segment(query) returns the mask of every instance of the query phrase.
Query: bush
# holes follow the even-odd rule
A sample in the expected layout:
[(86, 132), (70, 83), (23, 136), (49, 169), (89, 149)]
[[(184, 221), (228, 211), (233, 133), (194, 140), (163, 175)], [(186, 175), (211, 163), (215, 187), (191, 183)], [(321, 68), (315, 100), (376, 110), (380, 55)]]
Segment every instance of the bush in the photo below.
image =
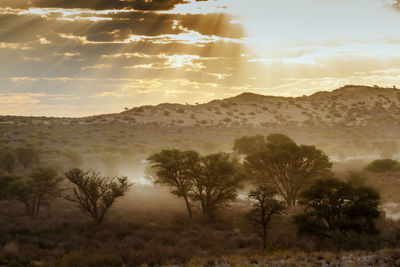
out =
[(380, 197), (378, 192), (374, 189), (368, 186), (355, 184), (353, 181), (345, 182), (335, 178), (328, 178), (326, 179), (317, 179), (305, 190), (300, 195), (301, 199), (300, 203), (305, 206), (303, 214), (296, 215), (294, 219), (298, 229), (299, 234), (311, 235), (317, 237), (321, 243), (327, 243), (345, 249), (345, 244), (350, 249), (358, 248), (363, 249), (363, 244), (371, 248), (379, 246), (379, 239), (378, 232), (375, 222), (380, 216), (380, 212), (378, 208)]
[(400, 164), (398, 161), (390, 159), (379, 159), (381, 160), (376, 160), (372, 162), (368, 165), (366, 166), (366, 170), (377, 173), (390, 172), (396, 172), (400, 171)]

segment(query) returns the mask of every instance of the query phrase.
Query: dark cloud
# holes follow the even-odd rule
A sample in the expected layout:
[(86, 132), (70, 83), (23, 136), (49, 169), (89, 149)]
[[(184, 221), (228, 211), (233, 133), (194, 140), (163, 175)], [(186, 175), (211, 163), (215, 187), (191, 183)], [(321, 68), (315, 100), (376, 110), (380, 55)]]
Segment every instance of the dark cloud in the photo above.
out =
[(144, 0), (127, 0), (123, 1), (119, 0), (33, 0), (29, 1), (21, 0), (2, 0), (0, 3), (0, 7), (23, 8), (23, 9), (32, 7), (47, 8), (64, 8), (68, 9), (81, 8), (86, 8), (95, 10), (116, 9), (124, 9), (147, 10), (169, 10), (176, 6), (177, 4), (186, 3), (186, 0), (154, 0), (150, 1)]
[[(40, 99), (40, 103), (52, 106), (69, 106), (77, 105), (81, 109), (84, 105), (100, 103), (94, 99), (103, 93), (116, 91), (133, 86), (131, 90), (138, 90), (134, 97), (151, 94), (152, 98), (164, 90), (164, 83), (174, 90), (186, 90), (188, 94), (195, 94), (191, 90), (195, 87), (209, 88), (209, 93), (213, 92), (218, 84), (224, 84), (220, 76), (232, 72), (246, 60), (240, 57), (246, 52), (245, 46), (237, 39), (245, 35), (242, 26), (231, 22), (235, 18), (228, 14), (219, 13), (194, 15), (188, 14), (176, 14), (158, 11), (170, 9), (186, 0), (125, 1), (103, 0), (80, 1), (74, 0), (33, 0), (29, 5), (28, 1), (14, 0), (0, 0), (0, 7), (8, 7), (26, 9), (30, 7), (51, 7), (65, 9), (88, 8), (77, 12), (62, 12), (66, 10), (45, 10), (41, 13), (35, 12), (19, 12), (19, 10), (7, 10), (0, 14), (0, 61), (8, 64), (0, 64), (0, 84), (3, 89), (2, 94), (27, 94), (28, 101), (32, 101), (29, 94), (37, 94), (33, 99)], [(111, 12), (95, 12), (103, 9), (119, 9)], [(51, 98), (50, 95), (66, 95), (70, 95)], [(229, 85), (237, 82), (233, 80)]]
[[(186, 32), (190, 30), (198, 32), (203, 35), (233, 38), (240, 38), (245, 36), (242, 25), (236, 24), (232, 24), (233, 17), (228, 15), (219, 13), (202, 15), (186, 15), (162, 14), (151, 12), (130, 12), (126, 13), (113, 13), (105, 15), (97, 15), (90, 13), (84, 13), (79, 15), (79, 17), (67, 17), (75, 20), (71, 21), (67, 20), (56, 20), (64, 15), (57, 13), (52, 13), (45, 17), (32, 14), (19, 15), (13, 14), (0, 14), (0, 40), (4, 42), (27, 42), (36, 40), (38, 35), (47, 35), (50, 33), (65, 34), (86, 37), (87, 41), (104, 42), (123, 41), (134, 35), (154, 37), (164, 35), (174, 35)], [(80, 19), (79, 18), (86, 18), (91, 17), (108, 18), (112, 20), (93, 21)]]
[(188, 15), (182, 16), (181, 21), (182, 26), (186, 28), (195, 30), (204, 35), (212, 35), (224, 37), (235, 38), (241, 38), (245, 36), (245, 31), (242, 24), (235, 23), (231, 23), (236, 19), (232, 16), (224, 13), (211, 13), (213, 14), (208, 14)]

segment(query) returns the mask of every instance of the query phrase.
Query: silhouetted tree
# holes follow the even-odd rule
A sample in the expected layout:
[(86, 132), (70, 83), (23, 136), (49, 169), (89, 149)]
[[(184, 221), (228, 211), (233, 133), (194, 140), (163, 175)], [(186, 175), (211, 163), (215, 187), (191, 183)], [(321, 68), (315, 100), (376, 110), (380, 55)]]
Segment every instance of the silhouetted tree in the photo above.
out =
[(117, 198), (125, 195), (131, 185), (128, 182), (127, 177), (116, 177), (102, 176), (97, 172), (91, 170), (87, 171), (83, 171), (82, 169), (75, 168), (65, 173), (66, 178), (74, 185), (72, 191), (72, 193), (64, 195), (64, 198), (69, 201), (76, 203), (81, 209), (85, 213), (92, 217), (92, 218), (96, 224), (100, 224), (103, 220), (106, 213)]
[(169, 186), (171, 193), (180, 198), (183, 198), (185, 202), (189, 218), (192, 218), (192, 211), (189, 199), (189, 192), (192, 188), (192, 182), (200, 173), (200, 157), (198, 153), (194, 151), (166, 150), (161, 151), (161, 152), (154, 154), (148, 158), (152, 167), (156, 171), (153, 183)]
[(380, 199), (379, 193), (374, 189), (366, 185), (357, 186), (350, 182), (345, 182), (335, 178), (328, 178), (326, 179), (317, 179), (311, 184), (309, 188), (302, 192), (300, 196), (301, 197), (300, 204), (304, 205), (304, 213), (299, 215), (295, 216), (295, 222), (300, 234), (312, 235), (322, 239), (331, 238), (338, 232), (343, 233), (350, 232), (370, 234), (377, 234), (377, 229), (374, 221), (381, 216), (378, 208)]
[(249, 218), (256, 223), (261, 225), (263, 230), (263, 248), (267, 248), (267, 230), (271, 220), (282, 215), (285, 210), (285, 204), (275, 198), (277, 193), (276, 189), (270, 186), (261, 185), (254, 190), (250, 191), (248, 195), (249, 199), (255, 201), (253, 208), (249, 214)]
[(192, 182), (193, 182), (191, 197), (194, 201), (200, 201), (202, 214), (210, 218), (214, 217), (216, 210), (226, 205), (230, 201), (234, 200), (237, 196), (237, 191), (240, 186), (240, 178), (237, 174), (237, 170), (235, 164), (231, 159), (229, 154), (225, 153), (218, 153), (205, 156), (201, 158), (201, 169), (198, 175), (193, 176)]
[(329, 172), (332, 165), (326, 154), (312, 146), (298, 145), (286, 135), (279, 134), (268, 135), (263, 144), (257, 137), (257, 148), (250, 150), (246, 153), (245, 166), (250, 176), (254, 177), (260, 184), (270, 184), (274, 186), (278, 193), (282, 196), (289, 207), (296, 205), (296, 201), (298, 197), (298, 193), (305, 184), (314, 178)]
[(31, 173), (28, 179), (20, 184), (18, 191), (17, 200), (23, 203), (26, 209), (28, 215), (33, 216), (38, 216), (40, 209), (43, 205), (50, 205), (50, 201), (61, 193), (60, 184), (63, 178), (58, 177), (57, 173), (54, 169), (50, 168), (39, 168)]

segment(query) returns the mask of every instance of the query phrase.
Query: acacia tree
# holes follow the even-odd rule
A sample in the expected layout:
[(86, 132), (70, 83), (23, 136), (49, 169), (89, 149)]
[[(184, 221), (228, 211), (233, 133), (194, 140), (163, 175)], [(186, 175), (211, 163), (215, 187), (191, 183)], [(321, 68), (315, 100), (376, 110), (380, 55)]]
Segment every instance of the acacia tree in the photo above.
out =
[(343, 235), (348, 233), (367, 234), (372, 235), (378, 232), (374, 221), (380, 217), (379, 205), (380, 199), (379, 193), (374, 189), (369, 186), (357, 184), (352, 181), (345, 182), (335, 178), (328, 178), (326, 179), (317, 179), (304, 191), (300, 195), (301, 199), (300, 202), (304, 207), (304, 213), (295, 216), (295, 222), (300, 234), (312, 235), (322, 239), (330, 239), (339, 233)]
[(39, 168), (31, 173), (28, 179), (18, 185), (17, 194), (17, 200), (23, 203), (26, 209), (28, 215), (33, 217), (38, 215), (41, 207), (45, 205), (50, 205), (50, 200), (58, 196), (61, 192), (60, 185), (62, 178), (58, 176), (57, 172), (51, 168)]
[(240, 178), (237, 174), (236, 163), (232, 161), (229, 154), (225, 153), (217, 153), (205, 156), (201, 158), (201, 170), (200, 175), (195, 175), (192, 180), (193, 184), (191, 195), (191, 198), (195, 201), (199, 201), (201, 206), (201, 210), (204, 216), (211, 218), (215, 215), (216, 210), (226, 205), (229, 201), (234, 200), (237, 196), (237, 191), (240, 186)]
[(102, 176), (97, 172), (91, 170), (87, 171), (83, 171), (82, 169), (75, 168), (65, 173), (66, 178), (74, 185), (72, 191), (72, 193), (64, 195), (64, 198), (69, 201), (76, 203), (84, 213), (88, 214), (93, 219), (96, 224), (100, 224), (103, 220), (106, 213), (118, 197), (121, 197), (125, 195), (131, 185), (128, 182), (127, 177), (120, 177)]
[(257, 139), (259, 148), (252, 151), (244, 151), (238, 150), (239, 153), (246, 153), (245, 166), (248, 173), (256, 179), (260, 184), (271, 184), (283, 198), (289, 207), (295, 206), (299, 192), (306, 183), (318, 176), (329, 172), (332, 165), (327, 155), (313, 146), (298, 145), (286, 135), (280, 134), (273, 134), (266, 137), (263, 144)]
[(235, 151), (241, 154), (250, 154), (256, 151), (262, 150), (265, 146), (266, 145), (265, 138), (263, 135), (257, 135), (253, 136), (244, 136), (235, 140), (234, 143), (234, 151)]
[(182, 151), (173, 149), (175, 150), (164, 150), (158, 153), (154, 154), (148, 158), (152, 167), (155, 171), (155, 175), (153, 178), (153, 183), (169, 186), (171, 193), (180, 198), (183, 198), (185, 202), (189, 218), (192, 218), (192, 212), (191, 205), (189, 201), (189, 193), (192, 188), (192, 182), (199, 174), (201, 172), (200, 167), (200, 157), (198, 153), (194, 151)]
[(249, 199), (255, 201), (253, 208), (249, 214), (249, 218), (254, 222), (261, 225), (263, 230), (263, 236), (262, 234), (263, 244), (263, 248), (265, 249), (267, 245), (267, 230), (270, 223), (273, 219), (282, 215), (285, 211), (285, 204), (275, 198), (277, 193), (276, 189), (270, 186), (260, 185), (256, 189), (251, 191), (248, 195)]

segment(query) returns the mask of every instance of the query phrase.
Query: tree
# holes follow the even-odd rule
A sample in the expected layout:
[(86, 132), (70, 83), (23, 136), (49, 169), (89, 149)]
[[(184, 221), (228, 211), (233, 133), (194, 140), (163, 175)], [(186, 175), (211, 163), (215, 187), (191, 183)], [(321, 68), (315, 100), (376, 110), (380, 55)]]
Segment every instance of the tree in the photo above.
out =
[(357, 186), (352, 181), (347, 182), (334, 178), (329, 178), (325, 179), (316, 179), (309, 188), (302, 192), (300, 204), (304, 205), (304, 213), (295, 216), (295, 222), (297, 226), (299, 234), (313, 235), (321, 239), (328, 239), (333, 237), (338, 233), (348, 233), (352, 232), (362, 234), (377, 234), (377, 229), (374, 221), (380, 217), (380, 213), (378, 208), (380, 199), (379, 193), (374, 189), (368, 186), (363, 185)]
[(189, 218), (192, 218), (192, 211), (189, 199), (189, 192), (192, 187), (192, 182), (199, 174), (201, 172), (200, 167), (200, 157), (198, 153), (194, 151), (166, 150), (161, 151), (161, 152), (154, 154), (150, 157), (148, 159), (156, 173), (153, 182), (157, 184), (161, 184), (170, 187), (171, 193), (180, 198), (183, 198), (185, 202)]
[(199, 201), (203, 215), (209, 218), (213, 218), (217, 209), (226, 205), (229, 201), (234, 200), (237, 196), (237, 191), (240, 186), (240, 178), (237, 174), (237, 170), (234, 162), (230, 159), (230, 155), (226, 153), (217, 153), (205, 156), (201, 158), (201, 169), (199, 175), (192, 176), (193, 188), (192, 186), (191, 198), (195, 201)]
[(396, 172), (400, 171), (400, 164), (398, 161), (390, 159), (378, 159), (380, 160), (375, 160), (368, 165), (367, 165), (365, 169), (368, 171), (376, 173), (392, 172)]
[(241, 154), (246, 154), (244, 155), (250, 154), (256, 151), (262, 150), (266, 145), (265, 138), (263, 135), (256, 135), (254, 136), (245, 136), (235, 140), (234, 143), (234, 151), (235, 151)]
[(102, 176), (97, 172), (91, 170), (87, 171), (83, 171), (82, 169), (75, 168), (65, 173), (66, 178), (74, 185), (72, 191), (72, 193), (64, 195), (64, 198), (69, 201), (76, 203), (81, 209), (85, 213), (92, 217), (92, 218), (96, 224), (100, 224), (103, 220), (106, 213), (118, 197), (121, 197), (125, 195), (131, 185), (128, 182), (127, 177), (120, 177)]
[(0, 155), (0, 168), (9, 173), (11, 173), (15, 170), (16, 164), (16, 159), (14, 155), (14, 154), (9, 151), (7, 151), (1, 154)]
[(270, 186), (260, 185), (256, 189), (251, 191), (248, 195), (249, 199), (255, 201), (253, 208), (250, 213), (250, 219), (256, 223), (261, 225), (263, 230), (263, 248), (265, 249), (267, 246), (267, 230), (270, 223), (274, 218), (279, 216), (283, 214), (285, 210), (285, 204), (275, 198), (277, 193), (276, 189)]
[(38, 215), (41, 207), (44, 205), (50, 205), (50, 200), (59, 195), (61, 191), (60, 189), (60, 185), (62, 178), (58, 176), (56, 171), (51, 168), (39, 168), (31, 173), (28, 179), (20, 184), (18, 191), (17, 200), (23, 203), (26, 209), (28, 215), (33, 217)]
[(266, 137), (264, 143), (259, 143), (258, 148), (250, 151), (246, 154), (245, 163), (245, 167), (250, 176), (253, 176), (258, 183), (266, 185), (271, 184), (284, 199), (288, 207), (295, 206), (299, 192), (307, 182), (321, 175), (329, 172), (332, 165), (327, 155), (313, 146), (302, 145), (298, 145), (286, 135), (280, 134), (273, 134)]
[(30, 167), (35, 164), (38, 164), (39, 162), (39, 156), (37, 152), (34, 148), (30, 147), (20, 147), (15, 150), (18, 160), (23, 166), (26, 169)]

